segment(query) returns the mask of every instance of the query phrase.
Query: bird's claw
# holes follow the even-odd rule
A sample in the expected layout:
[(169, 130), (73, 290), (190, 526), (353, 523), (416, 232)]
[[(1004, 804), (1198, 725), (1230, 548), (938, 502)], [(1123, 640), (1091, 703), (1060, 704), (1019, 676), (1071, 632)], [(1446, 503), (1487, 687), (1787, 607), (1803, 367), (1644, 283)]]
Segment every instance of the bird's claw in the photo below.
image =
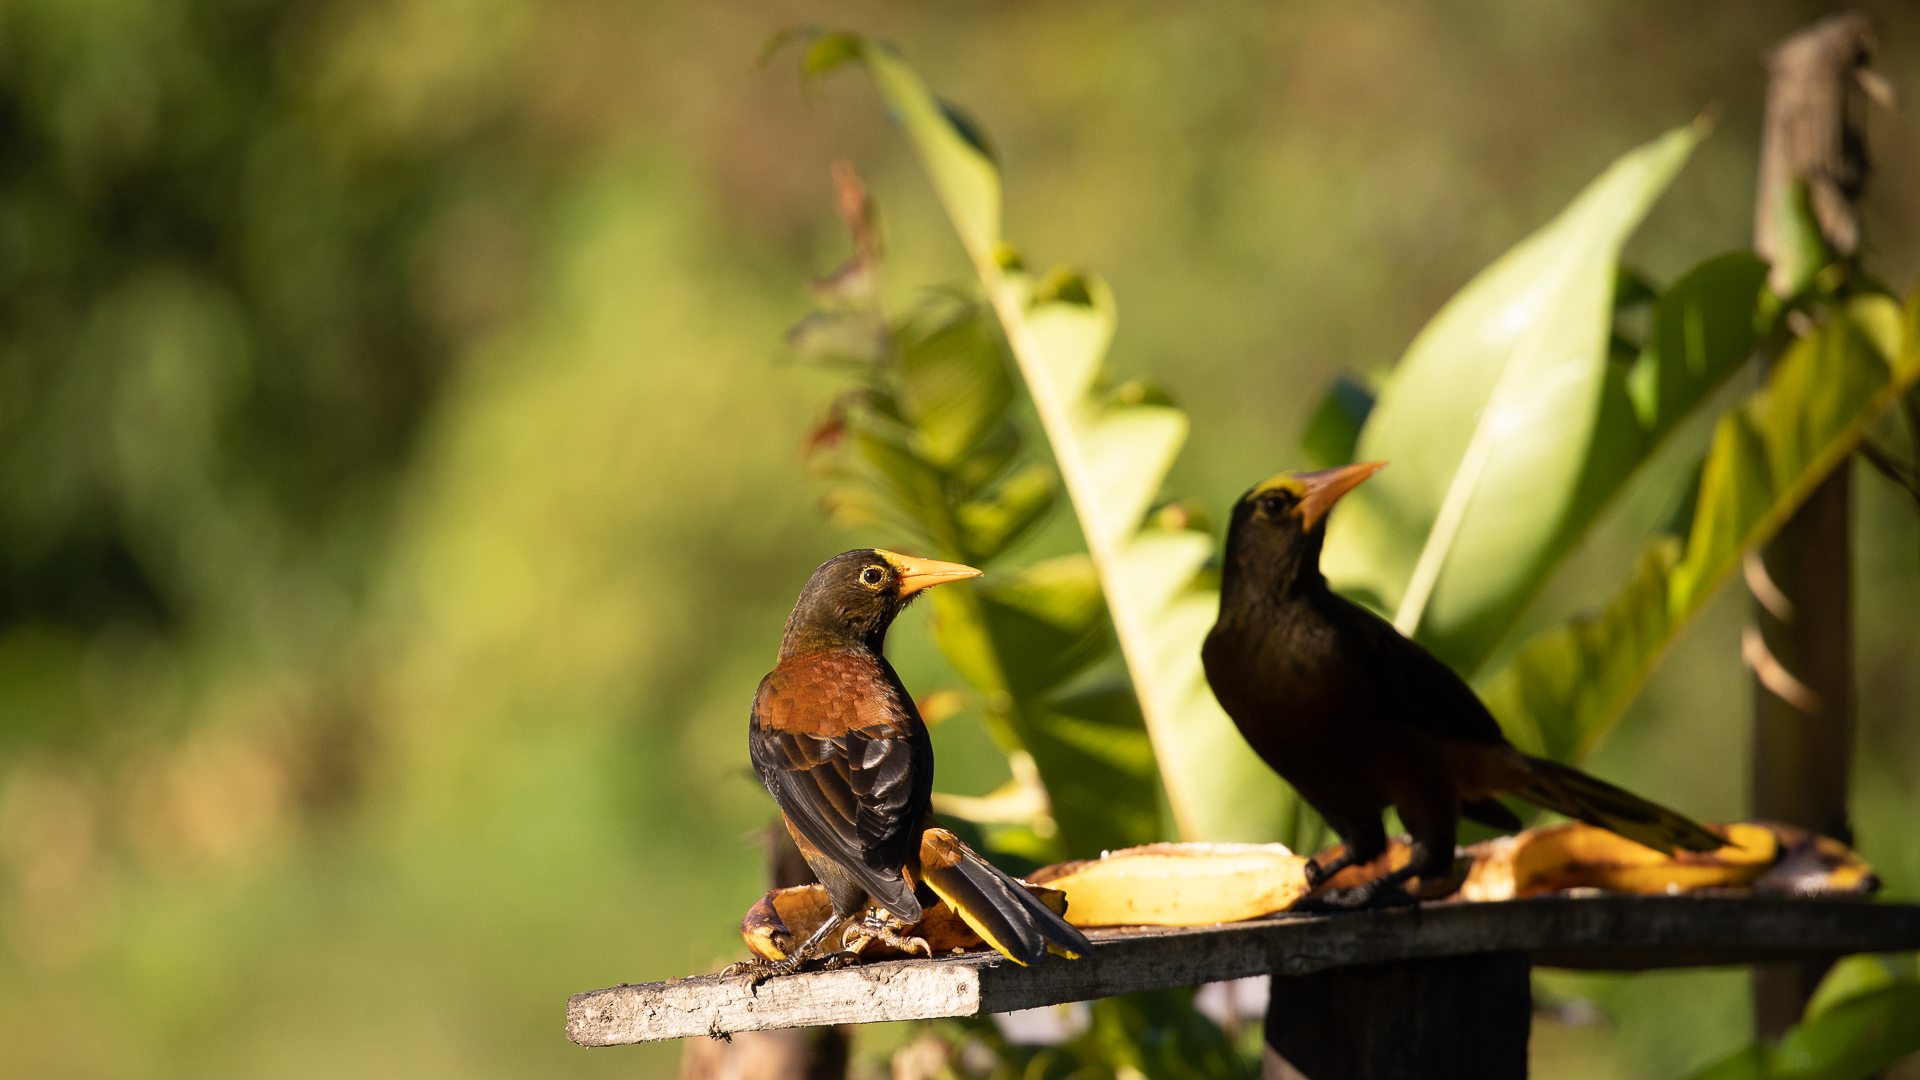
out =
[(868, 945), (876, 941), (911, 955), (918, 953), (932, 959), (933, 951), (929, 942), (923, 937), (902, 935), (899, 931), (908, 925), (890, 914), (873, 907), (862, 922), (850, 926), (843, 932), (842, 945), (847, 954), (856, 956)]
[(742, 977), (747, 979), (749, 988), (753, 989), (775, 977), (792, 973), (799, 968), (799, 957), (789, 956), (783, 960), (775, 961), (762, 958), (732, 963), (720, 972), (721, 978)]
[[(746, 977), (749, 981), (749, 986), (755, 988), (773, 978), (794, 974), (802, 969), (815, 954), (811, 949), (797, 949), (780, 960), (760, 958), (733, 963), (721, 971), (721, 977)], [(833, 970), (831, 965), (824, 970)]]

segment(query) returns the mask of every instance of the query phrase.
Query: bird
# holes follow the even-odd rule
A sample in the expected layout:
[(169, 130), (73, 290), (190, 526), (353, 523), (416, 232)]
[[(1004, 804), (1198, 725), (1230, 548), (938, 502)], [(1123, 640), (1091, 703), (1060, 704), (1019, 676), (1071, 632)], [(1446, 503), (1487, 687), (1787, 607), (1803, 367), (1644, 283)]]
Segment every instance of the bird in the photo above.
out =
[[(1282, 472), (1252, 487), (1232, 508), (1221, 567), (1220, 612), (1201, 649), (1205, 675), (1217, 699), (1251, 747), (1319, 812), (1343, 842), (1337, 858), (1307, 861), (1308, 884), (1316, 888), (1346, 866), (1369, 864), (1387, 848), (1381, 814), (1391, 804), (1411, 837), (1408, 865), (1322, 903), (1341, 908), (1414, 903), (1450, 889), (1457, 825), (1463, 816), (1503, 830), (1519, 830), (1523, 824), (1497, 796), (1510, 794), (1664, 852), (1717, 850), (1725, 841), (1679, 813), (1560, 763), (1524, 754), (1508, 742), (1495, 719), (1468, 684), (1443, 662), (1370, 610), (1333, 592), (1319, 567), (1329, 512), (1340, 498), (1387, 465), (1374, 461), (1315, 471)], [(1418, 876), (1420, 897), (1402, 887)]]
[(836, 960), (850, 964), (872, 940), (931, 956), (926, 940), (903, 935), (935, 902), (944, 901), (995, 950), (1024, 967), (1042, 961), (1050, 952), (1076, 959), (1094, 954), (1089, 939), (941, 825), (930, 812), (934, 759), (929, 733), (908, 691), (883, 654), (886, 633), (895, 619), (924, 589), (981, 575), (974, 567), (861, 548), (836, 555), (812, 573), (787, 621), (776, 666), (760, 683), (752, 705), (748, 739), (752, 762), (804, 858), (826, 890), (834, 915), (785, 958), (755, 972), (762, 979), (799, 970), (835, 926), (846, 926)]

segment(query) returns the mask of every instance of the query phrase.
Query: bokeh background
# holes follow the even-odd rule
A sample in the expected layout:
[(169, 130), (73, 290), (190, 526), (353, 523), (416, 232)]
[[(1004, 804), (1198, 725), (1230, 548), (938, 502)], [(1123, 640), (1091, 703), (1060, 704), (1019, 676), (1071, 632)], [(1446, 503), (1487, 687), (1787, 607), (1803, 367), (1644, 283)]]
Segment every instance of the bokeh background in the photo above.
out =
[[(759, 67), (760, 46), (780, 27), (815, 21), (883, 36), (986, 126), (1008, 175), (1008, 230), (1037, 266), (1067, 260), (1107, 276), (1122, 307), (1114, 364), (1167, 386), (1196, 423), (1169, 488), (1218, 508), (1253, 479), (1296, 463), (1299, 430), (1332, 375), (1387, 366), (1441, 301), (1627, 148), (1712, 108), (1719, 126), (1629, 251), (1657, 279), (1749, 239), (1764, 49), (1830, 6), (1785, 0), (1208, 3), (485, 0), (9, 0), (0, 4), (0, 1064), (8, 1076), (76, 1078), (670, 1076), (676, 1046), (583, 1051), (562, 1039), (564, 997), (584, 989), (700, 971), (741, 951), (732, 926), (762, 886), (755, 830), (772, 809), (745, 767), (745, 710), (799, 585), (828, 554), (877, 539), (828, 528), (798, 448), (837, 380), (782, 359), (781, 332), (808, 309), (802, 283), (845, 257), (827, 165), (852, 158), (879, 197), (897, 298), (964, 277), (964, 261), (922, 179), (858, 73), (802, 90), (788, 56)], [(1866, 469), (1858, 477), (1858, 843), (1897, 897), (1920, 898), (1920, 521), (1906, 495)], [(1745, 599), (1729, 588), (1671, 655), (1648, 693), (1590, 764), (1596, 772), (1711, 819), (1744, 814), (1748, 691), (1736, 648)], [(1536, 1024), (1536, 1075), (1663, 1078), (1715, 1060), (1751, 1037), (1743, 973), (1547, 978), (1553, 992), (1597, 1003)], [(1872, 117), (1878, 172), (1865, 204), (1870, 267), (1903, 290), (1920, 270), (1920, 109)], [(1007, 776), (975, 718), (962, 712), (938, 726), (942, 790), (979, 795)], [(1920, 97), (1920, 12), (1883, 2), (1880, 68), (1911, 102)], [(955, 685), (913, 613), (895, 636), (897, 661), (916, 692)], [(1590, 552), (1552, 596), (1602, 592), (1626, 548)], [(870, 1072), (896, 1032), (867, 1039)]]

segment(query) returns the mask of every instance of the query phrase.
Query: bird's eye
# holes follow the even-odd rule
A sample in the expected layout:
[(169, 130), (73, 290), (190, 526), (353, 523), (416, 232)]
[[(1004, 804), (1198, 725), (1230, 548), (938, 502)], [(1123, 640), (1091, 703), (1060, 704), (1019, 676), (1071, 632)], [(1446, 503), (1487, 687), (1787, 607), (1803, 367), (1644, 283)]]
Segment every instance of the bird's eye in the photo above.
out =
[(885, 576), (884, 571), (877, 567), (870, 566), (861, 573), (861, 581), (868, 586), (879, 586), (884, 580)]
[(1264, 498), (1262, 503), (1263, 509), (1270, 515), (1277, 515), (1282, 511), (1284, 504), (1280, 498), (1272, 496)]

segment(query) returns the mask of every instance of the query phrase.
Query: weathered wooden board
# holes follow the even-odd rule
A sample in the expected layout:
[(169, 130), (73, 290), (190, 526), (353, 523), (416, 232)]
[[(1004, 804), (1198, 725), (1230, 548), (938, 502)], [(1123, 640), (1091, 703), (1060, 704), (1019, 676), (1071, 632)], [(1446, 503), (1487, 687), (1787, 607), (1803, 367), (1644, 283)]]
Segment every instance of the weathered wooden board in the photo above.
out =
[(789, 976), (750, 987), (745, 979), (709, 976), (586, 992), (569, 999), (567, 1037), (582, 1046), (601, 1046), (760, 1029), (969, 1015), (1007, 1011), (1261, 974), (1299, 975), (1357, 965), (1502, 952), (1531, 952), (1535, 964), (1571, 968), (1630, 970), (1759, 962), (1808, 955), (1920, 949), (1920, 905), (1739, 897), (1647, 897), (1606, 895), (1440, 905), (1339, 915), (1288, 916), (1195, 928), (1139, 928), (1090, 932), (1100, 951), (1093, 959), (1018, 967), (993, 954), (877, 963), (847, 970)]

